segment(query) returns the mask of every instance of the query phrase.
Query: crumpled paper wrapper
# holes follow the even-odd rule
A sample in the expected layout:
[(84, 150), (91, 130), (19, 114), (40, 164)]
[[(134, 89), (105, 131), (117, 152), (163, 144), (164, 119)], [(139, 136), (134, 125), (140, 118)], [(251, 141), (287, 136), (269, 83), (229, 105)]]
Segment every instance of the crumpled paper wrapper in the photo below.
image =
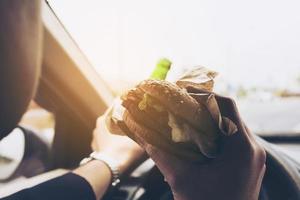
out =
[(189, 70), (182, 75), (176, 82), (176, 84), (182, 88), (192, 87), (196, 89), (203, 90), (211, 92), (213, 91), (214, 84), (214, 80), (215, 78), (218, 74), (217, 72), (213, 71), (201, 66), (197, 66), (190, 70)]
[(180, 78), (175, 82), (178, 86), (185, 89), (188, 88), (192, 88), (202, 92), (196, 93), (188, 93), (193, 97), (204, 105), (205, 105), (214, 120), (218, 126), (222, 134), (229, 136), (237, 132), (237, 126), (233, 121), (226, 117), (222, 116), (217, 102), (214, 93), (213, 95), (214, 80), (218, 73), (201, 66), (195, 66), (192, 70), (188, 71)]
[[(198, 91), (195, 93), (189, 93), (190, 95), (207, 108), (213, 119), (218, 126), (220, 133), (226, 136), (232, 135), (237, 132), (237, 127), (235, 123), (230, 119), (226, 117), (222, 116), (217, 101), (213, 92), (214, 82), (215, 77), (217, 76), (217, 72), (213, 71), (201, 66), (198, 66), (189, 71), (188, 71), (180, 78), (175, 82), (178, 86), (184, 89), (193, 88), (193, 91)], [(125, 126), (122, 118), (125, 108), (121, 104), (121, 99), (117, 98), (111, 107), (107, 111), (104, 116), (103, 123), (107, 130), (113, 134), (124, 135), (128, 134), (121, 128)]]

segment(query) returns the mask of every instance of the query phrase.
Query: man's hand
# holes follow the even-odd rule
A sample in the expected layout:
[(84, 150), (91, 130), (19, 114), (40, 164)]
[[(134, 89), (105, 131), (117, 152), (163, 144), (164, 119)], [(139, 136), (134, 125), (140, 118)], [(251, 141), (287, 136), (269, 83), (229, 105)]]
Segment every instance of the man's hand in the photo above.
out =
[(222, 115), (232, 120), (237, 126), (238, 132), (230, 136), (223, 136), (221, 151), (217, 158), (211, 160), (204, 164), (198, 164), (194, 162), (184, 161), (175, 156), (164, 151), (146, 142), (138, 133), (134, 133), (137, 141), (146, 151), (155, 162), (169, 184), (176, 200), (197, 200), (201, 199), (206, 200), (257, 200), (265, 170), (265, 161), (266, 157), (264, 149), (258, 144), (252, 134), (243, 123), (240, 117), (235, 104), (233, 100), (225, 97), (216, 96)]
[[(132, 140), (125, 136), (114, 135), (110, 133), (106, 130), (104, 122), (103, 123), (104, 117), (102, 116), (97, 119), (96, 126), (93, 132), (93, 137), (92, 146), (93, 150), (105, 154), (116, 161), (118, 166), (121, 173), (125, 172), (135, 161), (141, 157), (144, 152), (142, 148)], [(74, 173), (86, 179), (92, 187), (96, 197), (96, 199), (100, 199), (105, 193), (111, 182), (111, 174), (110, 170), (106, 164), (102, 161), (94, 160), (74, 170), (73, 173)]]
[(144, 151), (139, 145), (132, 140), (126, 136), (115, 135), (108, 132), (106, 128), (105, 127), (104, 121), (104, 117), (102, 116), (97, 119), (95, 131), (94, 129), (93, 134), (92, 149), (95, 151), (103, 153), (109, 156), (114, 159), (118, 162), (120, 171), (123, 172), (134, 162), (138, 159), (143, 155)]

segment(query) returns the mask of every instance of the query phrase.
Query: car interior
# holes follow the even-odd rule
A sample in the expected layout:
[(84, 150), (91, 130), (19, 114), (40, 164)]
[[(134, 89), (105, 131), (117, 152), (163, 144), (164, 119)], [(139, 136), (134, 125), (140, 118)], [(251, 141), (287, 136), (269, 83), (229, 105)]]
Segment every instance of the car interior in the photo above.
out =
[[(58, 17), (48, 1), (42, 1), (42, 16), (44, 36), (43, 41), (43, 51), (42, 70), (37, 92), (31, 103), (52, 116), (53, 123), (51, 129), (55, 135), (50, 139), (38, 137), (36, 131), (20, 124), (9, 137), (0, 142), (0, 153), (12, 141), (20, 147), (21, 151), (8, 150), (7, 156), (1, 154), (0, 161), (0, 169), (6, 173), (0, 174), (1, 197), (60, 175), (78, 166), (79, 162), (92, 151), (90, 146), (93, 131), (97, 117), (104, 113), (113, 101), (116, 95), (107, 82), (101, 78)], [(266, 173), (264, 177), (259, 200), (292, 200), (300, 199), (300, 153), (299, 149), (300, 143), (300, 134), (281, 133), (276, 135), (269, 134), (265, 135), (257, 134), (257, 139), (263, 146), (267, 153)], [(117, 200), (142, 200), (153, 199), (168, 200), (173, 198), (169, 187), (151, 159), (144, 158), (133, 165), (123, 176), (120, 184), (106, 195), (104, 199)], [(289, 145), (296, 149), (294, 152), (288, 148)], [(16, 161), (10, 164), (10, 156)]]

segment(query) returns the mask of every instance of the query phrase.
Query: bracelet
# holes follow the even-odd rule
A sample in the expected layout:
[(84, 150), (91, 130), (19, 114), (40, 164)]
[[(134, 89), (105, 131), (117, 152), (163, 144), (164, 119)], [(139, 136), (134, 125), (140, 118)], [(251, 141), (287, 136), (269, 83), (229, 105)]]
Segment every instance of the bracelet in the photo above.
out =
[(93, 160), (98, 160), (103, 162), (108, 167), (110, 171), (112, 176), (111, 185), (115, 187), (116, 186), (120, 183), (120, 171), (117, 165), (117, 162), (113, 159), (106, 155), (99, 152), (92, 152), (89, 157), (85, 158), (80, 162), (80, 166), (84, 165), (89, 162)]

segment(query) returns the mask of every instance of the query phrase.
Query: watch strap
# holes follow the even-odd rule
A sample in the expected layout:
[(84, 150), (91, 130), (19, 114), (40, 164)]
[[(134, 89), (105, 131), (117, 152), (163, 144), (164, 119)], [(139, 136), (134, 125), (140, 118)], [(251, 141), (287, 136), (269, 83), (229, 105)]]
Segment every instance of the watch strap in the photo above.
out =
[(98, 160), (103, 162), (110, 170), (112, 177), (111, 183), (113, 187), (119, 184), (120, 182), (120, 171), (116, 161), (105, 154), (104, 154), (100, 152), (92, 152), (88, 158), (84, 158), (80, 163), (80, 165), (84, 165), (89, 162), (93, 160)]

